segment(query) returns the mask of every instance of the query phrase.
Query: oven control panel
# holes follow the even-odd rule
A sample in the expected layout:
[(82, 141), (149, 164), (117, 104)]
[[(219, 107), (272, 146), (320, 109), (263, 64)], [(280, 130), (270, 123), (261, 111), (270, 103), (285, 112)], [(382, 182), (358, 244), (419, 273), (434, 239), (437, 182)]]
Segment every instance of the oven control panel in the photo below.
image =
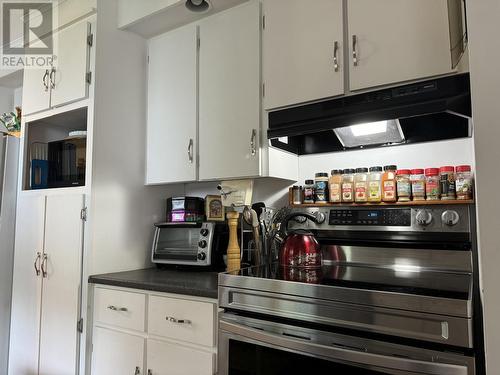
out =
[(412, 213), (410, 208), (370, 209), (352, 209), (341, 208), (337, 209), (331, 209), (329, 212), (329, 225), (354, 225), (371, 226), (411, 226), (412, 220)]

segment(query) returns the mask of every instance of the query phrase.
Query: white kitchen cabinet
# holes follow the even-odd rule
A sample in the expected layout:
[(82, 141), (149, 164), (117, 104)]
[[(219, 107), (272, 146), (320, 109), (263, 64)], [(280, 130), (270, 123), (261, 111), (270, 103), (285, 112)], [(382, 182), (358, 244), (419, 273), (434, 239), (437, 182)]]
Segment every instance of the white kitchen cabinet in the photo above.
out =
[(9, 374), (28, 374), (61, 375), (75, 373), (78, 359), (79, 335), (77, 324), (80, 316), (81, 266), (83, 239), (83, 222), (81, 218), (81, 211), (84, 205), (84, 195), (47, 195), (21, 196), (18, 201), (14, 271), (14, 279), (9, 366)]
[(190, 25), (149, 40), (148, 88), (147, 153), (146, 184), (152, 184), (195, 181), (197, 177), (197, 61), (197, 25)]
[(83, 236), (83, 222), (81, 218), (81, 211), (84, 205), (84, 197), (80, 195), (68, 195), (59, 196), (47, 196), (46, 201), (45, 230), (45, 242), (42, 263), (46, 274), (42, 282), (42, 298), (40, 332), (40, 366), (39, 375), (62, 375), (75, 372), (77, 364), (77, 356), (79, 345), (79, 333), (77, 329), (77, 323), (80, 316), (80, 296)]
[(17, 207), (14, 266), (13, 278), (12, 302), (9, 355), (9, 374), (38, 374), (39, 337), (42, 282), (40, 267), (43, 249), (45, 210), (45, 196), (31, 196), (29, 197), (18, 197)]
[(349, 63), (349, 71), (350, 89), (355, 90), (449, 73), (451, 72), (450, 35), (447, 0), (381, 0), (377, 1), (367, 0), (348, 0), (347, 5), (348, 17)]
[(143, 371), (144, 359), (144, 345), (145, 341), (142, 337), (112, 330), (106, 328), (96, 327), (93, 334), (93, 356), (92, 375), (128, 374), (132, 375), (147, 374)]
[(148, 374), (155, 375), (212, 375), (214, 364), (214, 353), (195, 349), (181, 345), (152, 339), (147, 339), (147, 364)]
[(217, 304), (215, 300), (199, 297), (161, 293), (124, 288), (95, 285), (94, 290), (93, 308), (92, 367), (92, 375), (125, 374), (134, 374), (134, 369), (139, 368), (140, 374), (157, 375), (211, 375), (215, 373), (217, 318)]
[(316, 0), (312, 2), (301, 0), (264, 0), (263, 5), (264, 24), (263, 29), (263, 46), (264, 108), (269, 109), (344, 94), (343, 33), (343, 13), (342, 0)]
[(58, 36), (58, 47), (54, 55), (54, 65), (51, 79), (52, 87), (51, 106), (58, 106), (85, 98), (88, 94), (88, 89), (87, 74), (89, 71), (89, 42), (87, 38), (90, 34), (90, 23), (86, 22), (81, 22), (70, 26), (60, 32)]
[(258, 176), (260, 172), (260, 110), (261, 106), (260, 51), (260, 4), (256, 2), (249, 2), (208, 18), (200, 22), (199, 88), (199, 156), (199, 179), (204, 180), (254, 176)]
[(84, 20), (63, 29), (54, 36), (54, 46), (53, 67), (46, 69), (24, 69), (23, 90), (23, 115), (29, 115), (83, 99), (88, 96), (89, 77), (90, 48), (93, 43), (90, 22)]

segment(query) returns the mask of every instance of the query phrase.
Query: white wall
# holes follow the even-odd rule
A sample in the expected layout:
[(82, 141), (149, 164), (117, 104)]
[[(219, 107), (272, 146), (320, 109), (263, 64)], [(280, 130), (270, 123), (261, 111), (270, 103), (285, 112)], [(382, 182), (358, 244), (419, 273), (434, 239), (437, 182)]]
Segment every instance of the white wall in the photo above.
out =
[(382, 166), (391, 164), (395, 164), (400, 168), (416, 168), (439, 167), (443, 165), (454, 165), (467, 164), (474, 165), (474, 159), (473, 142), (472, 138), (467, 138), (456, 140), (433, 142), (399, 146), (342, 152), (326, 154), (319, 154), (299, 157), (299, 172), (300, 184), (303, 184), (305, 179), (314, 179), (315, 172), (326, 172), (330, 173), (332, 169), (340, 169), (361, 167)]
[(499, 290), (500, 280), (500, 243), (499, 239), (500, 223), (499, 215), (500, 205), (498, 194), (500, 183), (500, 173), (498, 173), (498, 164), (500, 160), (500, 74), (498, 68), (500, 57), (499, 20), (500, 16), (500, 2), (496, 0), (467, 0), (471, 82), (473, 106), (473, 115), (475, 127), (474, 141), (475, 145), (477, 206), (479, 231), (480, 263), (481, 271), (484, 313), (487, 371), (488, 375), (500, 374), (500, 294)]

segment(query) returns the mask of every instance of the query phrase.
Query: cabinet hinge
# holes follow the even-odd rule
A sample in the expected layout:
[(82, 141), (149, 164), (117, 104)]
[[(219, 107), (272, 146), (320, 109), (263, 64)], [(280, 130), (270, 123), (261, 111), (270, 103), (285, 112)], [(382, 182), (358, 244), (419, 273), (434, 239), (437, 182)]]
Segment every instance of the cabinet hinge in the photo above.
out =
[(265, 83), (263, 83), (262, 86), (262, 97), (265, 97)]
[(83, 318), (81, 318), (77, 323), (77, 330), (79, 333), (83, 333)]
[(87, 37), (87, 42), (88, 46), (91, 46), (89, 47), (93, 46), (93, 34), (89, 34)]
[(86, 75), (86, 82), (87, 84), (91, 84), (92, 76), (92, 72), (87, 72)]
[(86, 221), (87, 221), (87, 207), (83, 208), (81, 211), (81, 216), (80, 214), (81, 220)]
[(200, 37), (197, 37), (197, 48), (199, 51), (201, 44), (201, 42)]
[(150, 61), (150, 57), (148, 54), (147, 59), (147, 63), (148, 65)]
[(264, 14), (262, 17), (262, 29), (265, 30), (266, 24), (266, 18)]

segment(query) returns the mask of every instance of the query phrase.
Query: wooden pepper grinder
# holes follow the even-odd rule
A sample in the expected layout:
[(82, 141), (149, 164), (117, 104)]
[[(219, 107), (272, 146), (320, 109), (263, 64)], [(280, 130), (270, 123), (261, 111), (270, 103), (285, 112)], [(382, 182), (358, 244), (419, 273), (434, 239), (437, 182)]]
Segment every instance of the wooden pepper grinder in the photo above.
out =
[(239, 217), (239, 212), (229, 211), (226, 215), (228, 220), (229, 232), (229, 239), (227, 251), (227, 272), (238, 270), (241, 268), (241, 251), (238, 243), (237, 234), (238, 221)]

